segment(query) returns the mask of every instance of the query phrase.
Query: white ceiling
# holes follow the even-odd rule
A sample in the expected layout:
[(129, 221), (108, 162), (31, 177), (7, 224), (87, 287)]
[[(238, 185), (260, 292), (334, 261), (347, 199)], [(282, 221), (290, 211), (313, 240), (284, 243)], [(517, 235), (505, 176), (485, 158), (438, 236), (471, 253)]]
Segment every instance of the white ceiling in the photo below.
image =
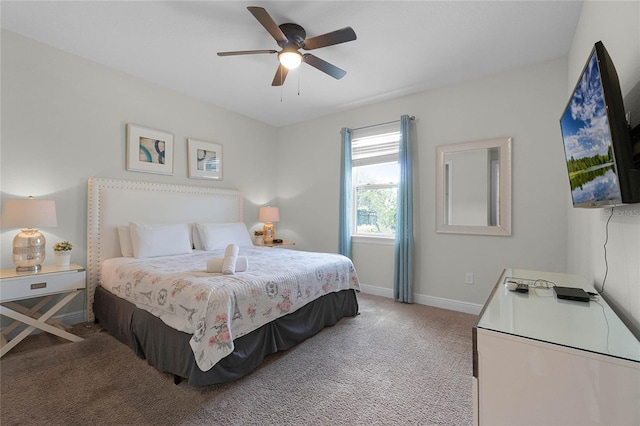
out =
[[(136, 1), (58, 1), (32, 2), (3, 0), (0, 5), (2, 27), (66, 51), (278, 127), (311, 119), (338, 111), (561, 57), (568, 53), (582, 5), (579, 1), (268, 1), (170, 1), (166, 2)], [(270, 86), (277, 67), (277, 55), (258, 55), (218, 57), (217, 51), (265, 49), (279, 49), (274, 39), (248, 11), (247, 6), (263, 6), (277, 24), (292, 22), (304, 26), (308, 38), (348, 26), (355, 30), (358, 40), (311, 51), (317, 56), (347, 71), (345, 78), (337, 80), (305, 64), (289, 74), (283, 88)]]

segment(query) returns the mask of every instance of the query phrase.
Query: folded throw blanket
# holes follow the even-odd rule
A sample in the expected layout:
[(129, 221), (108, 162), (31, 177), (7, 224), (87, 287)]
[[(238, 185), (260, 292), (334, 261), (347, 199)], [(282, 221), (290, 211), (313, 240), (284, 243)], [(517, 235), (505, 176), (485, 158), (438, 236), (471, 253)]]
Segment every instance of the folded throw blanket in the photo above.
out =
[[(212, 258), (207, 261), (207, 273), (222, 273), (223, 264), (224, 258)], [(238, 256), (236, 260), (235, 272), (245, 272), (248, 268), (248, 258), (245, 256)]]

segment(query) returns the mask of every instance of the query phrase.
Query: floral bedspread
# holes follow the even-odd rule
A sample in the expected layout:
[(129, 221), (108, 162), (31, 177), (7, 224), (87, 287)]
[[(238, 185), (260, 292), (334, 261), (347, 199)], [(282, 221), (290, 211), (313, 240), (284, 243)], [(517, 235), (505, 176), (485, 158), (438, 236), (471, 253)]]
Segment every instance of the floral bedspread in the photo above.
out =
[(178, 330), (193, 334), (190, 343), (200, 370), (206, 371), (234, 350), (233, 340), (242, 336), (275, 319), (295, 311), (306, 304), (328, 293), (349, 289), (359, 290), (359, 281), (351, 260), (341, 255), (262, 247), (240, 248), (239, 256), (248, 256), (248, 266), (247, 271), (229, 275), (206, 272), (207, 260), (214, 257), (224, 257), (224, 250), (203, 252), (196, 250), (193, 254), (145, 259), (125, 258), (109, 259), (103, 263), (101, 273), (101, 285), (112, 293), (127, 300), (159, 317), (168, 325)]

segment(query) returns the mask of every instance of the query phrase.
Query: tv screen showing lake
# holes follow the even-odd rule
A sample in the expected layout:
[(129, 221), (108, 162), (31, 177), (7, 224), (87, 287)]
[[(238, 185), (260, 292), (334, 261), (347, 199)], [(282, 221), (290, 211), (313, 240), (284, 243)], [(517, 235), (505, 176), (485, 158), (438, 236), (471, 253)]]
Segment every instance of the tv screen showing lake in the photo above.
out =
[(618, 183), (618, 180), (612, 165), (598, 167), (596, 170), (588, 170), (577, 174), (570, 178), (571, 184), (573, 203), (578, 204), (593, 203), (607, 201), (615, 202), (621, 200), (621, 195)]
[(621, 196), (618, 178), (615, 170), (613, 149), (609, 124), (597, 59), (595, 50), (586, 66), (560, 122), (561, 126), (572, 196), (574, 205), (581, 205), (614, 204), (621, 201)]

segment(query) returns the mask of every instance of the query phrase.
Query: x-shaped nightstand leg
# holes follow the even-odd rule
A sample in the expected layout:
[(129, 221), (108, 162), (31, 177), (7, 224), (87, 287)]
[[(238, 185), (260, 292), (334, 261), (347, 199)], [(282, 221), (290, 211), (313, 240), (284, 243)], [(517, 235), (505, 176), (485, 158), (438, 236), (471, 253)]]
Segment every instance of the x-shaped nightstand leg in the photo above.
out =
[[(2, 333), (0, 357), (4, 356), (7, 352), (30, 334), (36, 328), (58, 336), (74, 342), (82, 341), (83, 339), (66, 331), (46, 323), (46, 321), (82, 291), (75, 291), (68, 294), (47, 311), (41, 315), (37, 312), (33, 312), (33, 307), (30, 311), (31, 316), (26, 315), (10, 308), (6, 306), (0, 305), (0, 314), (25, 324), (30, 325), (25, 329), (9, 341), (6, 340), (5, 333)], [(47, 301), (43, 301), (41, 307)]]

